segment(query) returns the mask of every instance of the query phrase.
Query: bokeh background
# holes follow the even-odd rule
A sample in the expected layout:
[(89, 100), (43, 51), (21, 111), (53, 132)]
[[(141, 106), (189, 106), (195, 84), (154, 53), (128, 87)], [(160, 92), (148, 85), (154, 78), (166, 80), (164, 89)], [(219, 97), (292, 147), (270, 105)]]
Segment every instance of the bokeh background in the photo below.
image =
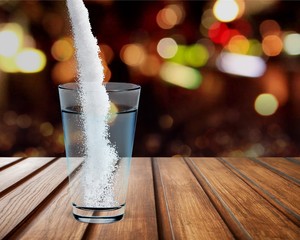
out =
[[(272, 0), (265, 1), (251, 0), (203, 1), (133, 1), (95, 0), (85, 2), (90, 14), (92, 29), (99, 42), (105, 71), (105, 81), (131, 82), (142, 85), (142, 91), (133, 156), (278, 156), (299, 156), (300, 126), (300, 2)], [(0, 0), (0, 156), (64, 156), (63, 134), (57, 88), (58, 84), (74, 81), (76, 74), (76, 64), (70, 28), (65, 1), (32, 1)]]

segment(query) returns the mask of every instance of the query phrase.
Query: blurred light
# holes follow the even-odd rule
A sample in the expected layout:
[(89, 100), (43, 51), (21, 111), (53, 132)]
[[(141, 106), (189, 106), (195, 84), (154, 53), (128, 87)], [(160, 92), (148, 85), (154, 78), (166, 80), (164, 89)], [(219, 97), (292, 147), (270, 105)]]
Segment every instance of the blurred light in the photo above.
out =
[(150, 55), (146, 56), (145, 60), (139, 67), (139, 69), (143, 75), (151, 77), (156, 76), (159, 74), (160, 64), (160, 62), (157, 55)]
[[(177, 48), (176, 54), (171, 58), (169, 60), (176, 63), (183, 65), (188, 65), (194, 67), (200, 67), (204, 66), (207, 62), (210, 56), (208, 55), (214, 52), (214, 47), (209, 39), (206, 39), (208, 41), (201, 41), (206, 45), (201, 44), (200, 42), (189, 46), (183, 45), (178, 45)], [(210, 53), (209, 52), (209, 51), (205, 45), (209, 47), (210, 51)], [(209, 40), (210, 44), (207, 43)]]
[(151, 153), (155, 153), (160, 149), (161, 145), (161, 140), (162, 142), (160, 135), (156, 134), (149, 134), (146, 138), (145, 143), (145, 147), (147, 151)]
[(173, 125), (174, 120), (173, 119), (171, 116), (166, 114), (167, 115), (162, 115), (159, 119), (159, 124), (162, 129), (170, 129)]
[(103, 61), (102, 63), (103, 67), (104, 75), (104, 80), (102, 81), (107, 82), (111, 79), (112, 72), (111, 74), (111, 71), (106, 63), (106, 62)]
[(31, 148), (27, 148), (25, 151), (26, 156), (29, 157), (38, 157), (39, 156), (39, 152), (37, 148), (29, 147)]
[(3, 72), (10, 73), (16, 73), (20, 70), (19, 69), (16, 64), (15, 57), (4, 57), (0, 56), (0, 68)]
[(300, 34), (298, 33), (290, 33), (286, 35), (285, 36), (283, 41), (284, 45), (284, 49), (287, 54), (292, 55), (300, 55)]
[(158, 24), (160, 28), (165, 29), (170, 29), (174, 27), (176, 25), (177, 21), (177, 17), (176, 12), (172, 9), (166, 7), (158, 12), (156, 19), (157, 23)]
[(207, 31), (211, 26), (212, 24), (216, 22), (216, 18), (214, 16), (212, 9), (208, 8), (210, 9), (205, 10), (203, 14), (202, 15), (201, 19), (200, 32), (201, 32), (203, 36), (208, 36), (208, 32)]
[(262, 43), (262, 48), (264, 52), (267, 56), (276, 56), (280, 54), (283, 48), (283, 44), (281, 39), (278, 36), (274, 35), (269, 35), (265, 37), (264, 36)]
[(215, 16), (219, 21), (224, 22), (230, 22), (234, 20), (238, 17), (239, 13), (239, 7), (236, 1), (232, 0), (225, 0), (227, 1), (221, 0), (217, 0), (214, 5), (213, 8), (213, 12)]
[(248, 37), (249, 37), (253, 35), (253, 30), (252, 25), (248, 20), (244, 19), (241, 18), (241, 19), (236, 20), (230, 24), (232, 28), (237, 30), (240, 34), (245, 36)]
[(245, 36), (241, 35), (236, 35), (231, 38), (227, 46), (228, 50), (233, 53), (246, 54), (248, 53), (249, 47), (250, 45), (248, 40)]
[(248, 55), (259, 56), (261, 56), (263, 52), (262, 49), (261, 43), (258, 40), (254, 39), (248, 39), (249, 43), (249, 46)]
[(23, 128), (27, 128), (31, 126), (32, 120), (27, 114), (21, 114), (23, 115), (19, 115), (17, 118), (17, 121), (16, 122), (18, 126), (18, 127)]
[(163, 29), (170, 29), (174, 27), (176, 25), (182, 22), (184, 18), (185, 14), (183, 7), (180, 5), (175, 4), (171, 4), (167, 6), (159, 11), (156, 17), (156, 21), (159, 27)]
[(254, 144), (248, 149), (244, 152), (245, 155), (251, 157), (257, 157), (261, 156), (265, 153), (265, 149), (261, 144), (257, 143), (255, 144)]
[(114, 103), (110, 102), (110, 106), (108, 119), (108, 123), (110, 124), (114, 122), (117, 116), (118, 111), (119, 111), (118, 107)]
[(260, 94), (256, 99), (254, 105), (254, 107), (257, 113), (263, 116), (269, 116), (274, 114), (278, 108), (278, 102), (274, 95), (267, 93), (263, 93), (265, 94)]
[(225, 23), (215, 22), (210, 27), (208, 33), (209, 38), (215, 43), (225, 45), (227, 44), (229, 40), (232, 35), (232, 33), (230, 29), (229, 30), (227, 26)]
[(144, 62), (146, 55), (144, 48), (141, 44), (128, 44), (123, 46), (120, 52), (120, 56), (123, 62), (128, 65), (134, 67), (138, 66)]
[(188, 89), (196, 89), (200, 86), (202, 81), (202, 77), (199, 71), (193, 68), (174, 63), (166, 62), (162, 65), (162, 66), (160, 70), (160, 77), (165, 81), (174, 85), (182, 87)]
[(59, 61), (66, 61), (70, 59), (73, 55), (74, 54), (74, 50), (71, 38), (70, 38), (65, 37), (58, 40), (53, 44), (51, 49), (51, 53), (54, 58), (55, 59)]
[(158, 54), (163, 58), (168, 59), (174, 57), (178, 49), (178, 46), (176, 42), (173, 38), (163, 38), (158, 42), (157, 49)]
[(0, 55), (4, 56), (5, 57), (11, 57), (15, 55), (19, 50), (21, 47), (23, 39), (23, 32), (21, 26), (15, 23), (9, 23), (4, 25), (3, 25), (2, 29), (0, 32)]
[(177, 20), (176, 24), (179, 24), (183, 22), (185, 17), (185, 10), (183, 6), (183, 5), (176, 3), (178, 4), (171, 4), (167, 6), (168, 8), (173, 10), (176, 14), (177, 18)]
[(184, 65), (186, 64), (185, 59), (185, 54), (187, 50), (188, 47), (184, 45), (178, 45), (177, 48), (176, 54), (171, 58), (169, 60), (176, 63)]
[(112, 61), (114, 57), (114, 53), (112, 49), (109, 45), (105, 44), (101, 44), (100, 47), (100, 51), (101, 49), (100, 53), (103, 53), (103, 57), (101, 54), (101, 58), (105, 60), (107, 63), (108, 64), (112, 62), (110, 61)]
[(249, 15), (258, 13), (259, 12), (265, 9), (270, 9), (274, 3), (276, 3), (280, 0), (275, 0), (259, 1), (245, 0), (245, 8), (246, 12), (245, 13)]
[(46, 64), (46, 58), (45, 54), (41, 51), (37, 49), (29, 48), (25, 48), (17, 55), (16, 59), (16, 63), (20, 71), (26, 73), (34, 73), (43, 70)]
[(15, 125), (16, 124), (17, 114), (16, 112), (12, 111), (8, 111), (4, 113), (3, 116), (3, 121), (6, 125), (11, 126)]
[(278, 64), (270, 63), (264, 75), (261, 79), (260, 82), (261, 82), (261, 86), (264, 92), (267, 92), (275, 96), (280, 106), (284, 105), (288, 100), (289, 96), (288, 78), (285, 69), (282, 65)]
[(60, 62), (56, 63), (54, 67), (52, 69), (52, 78), (55, 83), (58, 84), (69, 82), (73, 81), (77, 74), (76, 63), (74, 58), (72, 58), (69, 60), (64, 62)]
[(174, 27), (177, 21), (177, 17), (175, 12), (171, 9), (167, 8), (163, 8), (165, 9), (160, 10), (157, 15), (156, 20), (157, 23), (160, 28), (165, 29), (170, 29)]
[(216, 63), (219, 70), (227, 73), (248, 77), (259, 77), (263, 75), (266, 69), (266, 65), (262, 58), (254, 56), (241, 55), (241, 54), (228, 53), (224, 52), (225, 53), (220, 54), (218, 58)]
[(181, 156), (187, 156), (185, 157), (191, 156), (192, 151), (190, 147), (187, 145), (180, 145), (178, 149), (176, 150), (178, 151), (177, 154), (179, 154)]
[(200, 67), (205, 65), (206, 64), (209, 57), (209, 55), (208, 51), (205, 46), (204, 46), (200, 44), (195, 44), (193, 45), (188, 47), (185, 53), (185, 56), (186, 64), (191, 66), (194, 67)]
[(262, 37), (264, 37), (270, 35), (279, 35), (281, 31), (281, 29), (278, 23), (274, 20), (265, 20), (260, 24), (259, 29)]
[(198, 39), (197, 43), (203, 45), (207, 50), (209, 54), (209, 57), (213, 56), (216, 50), (215, 44), (209, 39), (207, 38), (203, 38), (199, 40)]
[(47, 137), (52, 135), (54, 131), (54, 128), (52, 124), (48, 122), (45, 122), (41, 124), (40, 127), (40, 131), (43, 136)]

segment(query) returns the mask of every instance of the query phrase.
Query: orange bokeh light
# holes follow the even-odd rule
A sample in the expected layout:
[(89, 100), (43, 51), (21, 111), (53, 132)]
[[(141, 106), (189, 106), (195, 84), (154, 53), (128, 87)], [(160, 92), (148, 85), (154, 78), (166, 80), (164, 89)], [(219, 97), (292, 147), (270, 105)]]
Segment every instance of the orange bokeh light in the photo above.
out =
[(268, 56), (276, 56), (280, 54), (283, 48), (283, 43), (281, 39), (281, 38), (276, 35), (269, 35), (265, 37), (262, 42), (262, 48), (264, 53)]

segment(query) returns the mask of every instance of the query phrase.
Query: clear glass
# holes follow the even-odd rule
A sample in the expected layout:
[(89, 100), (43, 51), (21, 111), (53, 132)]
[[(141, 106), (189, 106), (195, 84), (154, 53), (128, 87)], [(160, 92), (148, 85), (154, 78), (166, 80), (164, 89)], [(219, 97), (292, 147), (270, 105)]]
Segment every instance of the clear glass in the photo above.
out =
[[(99, 152), (96, 162), (98, 166), (93, 166), (93, 169), (87, 171), (86, 164), (85, 138), (80, 103), (80, 93), (77, 83), (68, 83), (59, 86), (59, 93), (62, 117), (67, 164), (69, 179), (69, 188), (73, 209), (73, 214), (76, 219), (83, 222), (94, 223), (110, 223), (120, 220), (124, 217), (126, 202), (126, 198), (134, 138), (138, 107), (140, 92), (140, 86), (128, 83), (106, 83), (105, 86), (110, 101), (114, 107), (114, 112), (110, 114), (108, 122), (108, 137), (111, 144), (115, 147), (117, 154), (117, 158), (114, 162), (114, 167), (113, 174), (109, 179), (109, 191), (104, 187), (101, 194), (97, 195), (97, 201), (92, 203), (85, 200), (86, 196), (87, 185), (85, 184), (86, 178), (89, 178), (89, 182), (96, 183), (88, 186), (88, 188), (99, 188), (104, 175), (100, 168), (98, 172), (94, 169), (103, 167), (103, 153)], [(106, 191), (111, 199), (108, 200), (102, 193)]]

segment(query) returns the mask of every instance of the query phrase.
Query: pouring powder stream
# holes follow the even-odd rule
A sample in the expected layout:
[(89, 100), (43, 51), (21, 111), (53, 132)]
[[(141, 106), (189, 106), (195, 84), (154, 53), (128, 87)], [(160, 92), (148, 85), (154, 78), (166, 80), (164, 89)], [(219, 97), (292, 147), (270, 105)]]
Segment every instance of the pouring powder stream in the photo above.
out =
[(98, 206), (99, 207), (114, 204), (114, 199), (113, 190), (111, 186), (114, 177), (115, 163), (118, 159), (116, 151), (108, 139), (108, 129), (107, 118), (109, 111), (109, 100), (103, 82), (104, 77), (102, 64), (98, 54), (100, 50), (97, 44), (97, 40), (92, 34), (88, 11), (85, 6), (82, 0), (67, 0), (67, 4), (72, 28), (76, 51), (76, 55), (78, 67), (78, 79), (82, 108), (82, 123), (84, 128), (85, 140), (85, 162), (83, 166), (83, 175), (84, 205), (92, 207)]

